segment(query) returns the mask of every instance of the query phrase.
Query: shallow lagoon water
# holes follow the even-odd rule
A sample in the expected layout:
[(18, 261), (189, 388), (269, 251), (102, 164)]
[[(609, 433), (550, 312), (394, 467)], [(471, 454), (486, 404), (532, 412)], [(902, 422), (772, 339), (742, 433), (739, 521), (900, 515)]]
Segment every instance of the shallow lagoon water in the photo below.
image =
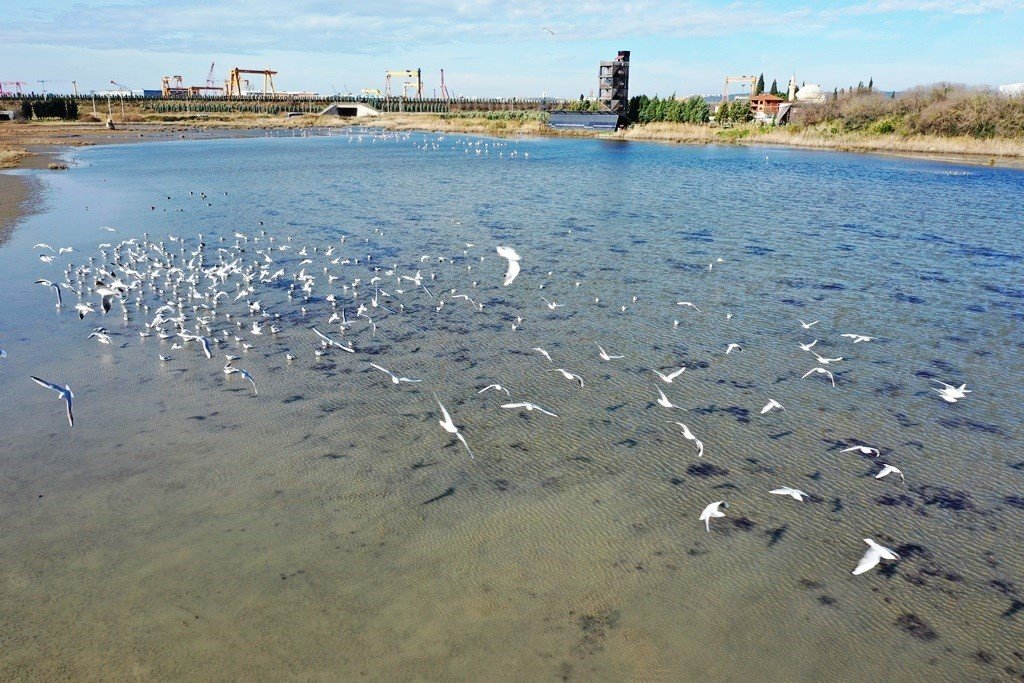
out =
[[(27, 220), (1, 252), (0, 373), (0, 627), (4, 678), (61, 676), (234, 678), (541, 679), (969, 680), (1024, 677), (1024, 461), (1020, 431), (1024, 173), (837, 153), (562, 140), (505, 141), (419, 134), (381, 139), (368, 135), (114, 145), (74, 152), (82, 165), (65, 174), (45, 174), (47, 211)], [(279, 288), (263, 302), (285, 318), (285, 333), (259, 342), (243, 361), (261, 387), (258, 397), (193, 350), (159, 363), (168, 346), (107, 315), (116, 344), (104, 348), (84, 338), (100, 319), (55, 312), (51, 292), (32, 280), (60, 275), (60, 264), (40, 264), (32, 244), (74, 245), (77, 264), (104, 241), (171, 234), (209, 242), (262, 229), (297, 246), (345, 243), (338, 252), (407, 274), (435, 272), (434, 295), (454, 286), (486, 304), (478, 313), (454, 300), (438, 312), (426, 295), (409, 293), (405, 311), (348, 333), (359, 352), (314, 358), (310, 324), (325, 322), (328, 308), (320, 298), (305, 319)], [(500, 410), (498, 397), (475, 392), (493, 381), (558, 413), (559, 419)], [(27, 380), (32, 373), (72, 385), (78, 423), (70, 432), (56, 399)], [(903, 561), (852, 577), (868, 536), (900, 551)], [(876, 459), (838, 451), (857, 442), (876, 445), (908, 478), (875, 481)], [(817, 363), (796, 344), (813, 340), (835, 363), (837, 388), (802, 374)], [(476, 461), (438, 427), (435, 390), (463, 429)], [(523, 256), (523, 274), (505, 289), (495, 244), (513, 244)], [(939, 400), (930, 378), (966, 384), (975, 392), (953, 406)], [(708, 502), (725, 498), (731, 507), (707, 535), (697, 517)], [(425, 381), (396, 389), (368, 365), (371, 360)], [(703, 460), (667, 421), (685, 421), (706, 444)], [(813, 497), (803, 504), (766, 493), (782, 484), (804, 489)], [(689, 367), (673, 385), (656, 384), (649, 368)], [(585, 377), (583, 389), (546, 370), (564, 366)], [(657, 385), (683, 409), (670, 413), (655, 405)], [(347, 279), (374, 275), (363, 263), (340, 271)], [(626, 359), (602, 364), (594, 341)], [(875, 342), (853, 345), (841, 333), (871, 334)], [(770, 397), (788, 410), (758, 415)], [(796, 320), (822, 320), (808, 333)], [(551, 313), (541, 295), (565, 305)], [(529, 349), (549, 350), (554, 366)], [(693, 300), (701, 314), (674, 305)]]

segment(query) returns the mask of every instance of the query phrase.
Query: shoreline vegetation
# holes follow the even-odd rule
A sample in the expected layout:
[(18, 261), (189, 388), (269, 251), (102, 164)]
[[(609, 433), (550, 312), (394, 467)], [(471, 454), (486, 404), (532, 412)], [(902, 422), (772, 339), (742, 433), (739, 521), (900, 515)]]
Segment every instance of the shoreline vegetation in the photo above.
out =
[[(731, 121), (722, 125), (686, 122), (694, 117), (693, 97), (686, 100), (662, 99), (636, 98), (640, 122), (613, 133), (582, 130), (554, 130), (547, 125), (545, 112), (527, 111), (391, 114), (357, 120), (306, 115), (287, 117), (277, 114), (206, 112), (157, 112), (143, 102), (133, 102), (115, 114), (116, 130), (108, 130), (97, 116), (75, 112), (78, 120), (42, 119), (0, 123), (0, 168), (61, 168), (54, 162), (63, 149), (86, 145), (256, 135), (269, 130), (323, 129), (365, 126), (397, 131), (424, 131), (452, 134), (474, 134), (503, 137), (566, 137), (690, 144), (777, 146), (920, 157), (943, 161), (1024, 168), (1024, 100), (960, 86), (940, 85), (910, 90), (897, 97), (869, 91), (837, 95), (822, 103), (800, 107), (793, 122), (784, 126), (767, 126), (752, 122)], [(10, 227), (30, 210), (32, 199), (30, 177), (0, 173), (0, 245), (7, 241)]]

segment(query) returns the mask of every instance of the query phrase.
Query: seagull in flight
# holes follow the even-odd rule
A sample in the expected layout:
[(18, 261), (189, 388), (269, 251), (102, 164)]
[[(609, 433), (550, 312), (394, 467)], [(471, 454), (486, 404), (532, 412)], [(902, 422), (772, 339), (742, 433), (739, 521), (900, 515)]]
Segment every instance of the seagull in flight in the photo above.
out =
[(89, 339), (96, 338), (99, 343), (107, 345), (111, 344), (111, 337), (107, 332), (99, 330), (95, 330), (86, 338)]
[(595, 342), (595, 343), (599, 349), (599, 357), (604, 361), (609, 361), (617, 359), (621, 359), (625, 357), (621, 355), (609, 355), (601, 345)]
[(249, 372), (243, 369), (232, 366), (229, 361), (224, 367), (224, 372), (227, 377), (233, 374), (239, 374), (244, 378), (248, 380), (252, 386), (254, 395), (258, 395), (258, 393), (254, 380)]
[(498, 246), (496, 250), (499, 256), (507, 260), (507, 269), (503, 281), (503, 286), (509, 286), (516, 278), (520, 271), (520, 267), (519, 262), (521, 258), (514, 248), (501, 246)]
[(450, 415), (438, 398), (436, 394), (434, 394), (435, 399), (439, 406), (444, 419), (438, 421), (441, 427), (447, 432), (454, 435), (465, 447), (471, 458), (475, 460), (475, 457), (473, 453), (458, 427), (454, 424)]
[(74, 396), (72, 391), (68, 385), (62, 387), (56, 384), (31, 375), (31, 379), (41, 386), (57, 393), (59, 398), (65, 401), (66, 405), (66, 412), (70, 428), (74, 426), (73, 407), (73, 400)]
[(843, 357), (833, 358), (827, 358), (820, 355), (812, 351), (816, 358), (818, 362), (824, 365), (827, 365), (834, 362), (838, 362), (843, 360)]
[(827, 376), (830, 380), (834, 389), (835, 383), (833, 374), (829, 371), (823, 368), (817, 367), (813, 368), (803, 375), (802, 378), (805, 378), (812, 374), (823, 374)]
[(578, 381), (582, 388), (584, 384), (582, 377), (567, 370), (563, 368), (557, 368), (555, 369), (547, 370), (550, 372), (557, 372), (561, 373), (563, 377), (572, 381)]
[(510, 397), (510, 392), (506, 388), (499, 384), (495, 383), (489, 385), (478, 391), (478, 395), (484, 393), (490, 390), (503, 391)]
[(810, 351), (818, 342), (817, 338), (812, 342), (808, 344), (799, 343), (800, 348), (804, 351)]
[(554, 417), (559, 417), (555, 414), (545, 409), (538, 405), (524, 401), (523, 402), (519, 402), (503, 404), (501, 407), (507, 409), (516, 409), (521, 408), (526, 410), (529, 412), (536, 410), (547, 415)]
[(854, 344), (864, 342), (869, 342), (874, 340), (874, 337), (856, 334), (846, 333), (848, 334), (842, 334), (841, 337), (848, 338), (852, 339)]
[(806, 492), (786, 486), (785, 486), (771, 490), (769, 493), (777, 495), (784, 495), (789, 496), (798, 501), (803, 502), (804, 498), (809, 495)]
[(56, 308), (62, 308), (62, 296), (60, 284), (44, 279), (39, 279), (34, 282), (41, 285), (51, 287), (54, 289), (56, 296)]
[(315, 326), (311, 328), (323, 341), (326, 347), (327, 346), (338, 348), (349, 353), (355, 353), (355, 349), (350, 347), (345, 346), (321, 333)]
[(545, 302), (548, 308), (553, 311), (559, 307), (564, 307), (564, 306), (553, 301), (550, 301), (543, 297), (541, 297)]
[(698, 457), (702, 457), (704, 452), (704, 447), (703, 442), (694, 435), (687, 425), (681, 422), (673, 422), (682, 429), (682, 435), (688, 440), (694, 442), (698, 449)]
[(685, 371), (686, 367), (684, 366), (675, 371), (668, 374), (664, 374), (657, 370), (652, 370), (663, 382), (667, 383), (671, 383)]
[(86, 314), (91, 313), (95, 313), (95, 309), (89, 304), (83, 303), (76, 303), (75, 306), (75, 310), (78, 312), (80, 320), (84, 318)]
[(734, 350), (742, 350), (741, 346), (736, 343), (730, 343), (727, 347), (725, 353), (726, 355), (730, 354)]
[(718, 501), (709, 504), (706, 506), (699, 517), (700, 521), (704, 521), (708, 533), (710, 534), (710, 518), (716, 518), (723, 517), (726, 515), (719, 508), (720, 506), (727, 510), (729, 506), (727, 502), (723, 501)]
[(679, 407), (671, 403), (665, 394), (661, 390), (659, 387), (655, 387), (659, 394), (659, 399), (658, 397), (657, 403), (661, 406), (669, 409), (674, 408), (679, 408)]
[(541, 29), (547, 32), (553, 36), (557, 35), (549, 28), (542, 25)]
[(840, 453), (853, 452), (857, 452), (864, 455), (870, 455), (877, 458), (880, 454), (879, 449), (861, 445), (857, 445), (841, 450)]
[(544, 349), (540, 347), (534, 347), (530, 350), (536, 351), (542, 355), (550, 362), (553, 362), (548, 352)]
[(419, 383), (423, 380), (397, 376), (389, 370), (381, 366), (374, 363), (370, 363), (371, 367), (385, 373), (390, 377), (393, 384), (398, 385), (403, 382), (408, 383)]
[(958, 387), (938, 380), (932, 379), (936, 382), (943, 385), (943, 389), (934, 389), (946, 403), (955, 403), (960, 399), (964, 398), (969, 393), (973, 392), (966, 389), (965, 382)]
[(683, 306), (690, 307), (698, 312), (702, 312), (696, 305), (691, 302), (687, 301), (680, 301), (676, 303), (679, 306)]
[(818, 320), (812, 321), (814, 322), (807, 323), (802, 320), (799, 320), (800, 323), (803, 329), (807, 330), (811, 329), (814, 325), (818, 324), (820, 322)]
[(768, 403), (760, 410), (760, 414), (764, 414), (769, 412), (775, 409), (785, 410), (781, 403), (780, 403), (774, 399), (770, 399)]
[(881, 559), (894, 560), (900, 560), (899, 555), (890, 549), (882, 546), (869, 538), (865, 538), (864, 541), (869, 547), (852, 573), (854, 575), (859, 575), (869, 570), (878, 565)]
[(905, 479), (904, 475), (900, 469), (894, 466), (888, 464), (884, 464), (883, 467), (875, 477), (875, 479), (880, 479), (885, 477), (890, 474), (899, 474), (901, 479), (905, 484)]

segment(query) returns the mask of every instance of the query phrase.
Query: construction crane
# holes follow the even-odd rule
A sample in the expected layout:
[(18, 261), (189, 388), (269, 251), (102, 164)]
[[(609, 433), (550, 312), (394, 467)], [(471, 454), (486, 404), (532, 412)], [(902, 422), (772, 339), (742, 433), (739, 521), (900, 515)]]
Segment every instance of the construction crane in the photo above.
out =
[(361, 91), (363, 95), (368, 96), (376, 97), (380, 98), (382, 94), (380, 89), (372, 88), (363, 88)]
[(230, 70), (226, 95), (230, 97), (236, 94), (239, 98), (243, 96), (243, 91), (241, 74), (252, 74), (263, 75), (264, 79), (263, 95), (272, 94), (276, 94), (273, 81), (273, 76), (277, 74), (277, 71), (266, 69), (244, 69), (235, 67)]
[(752, 96), (757, 85), (758, 77), (754, 76), (726, 76), (723, 87), (722, 102), (724, 104), (729, 102), (729, 86), (733, 83), (742, 83), (750, 85), (750, 92)]
[(183, 77), (180, 75), (175, 75), (171, 76), (163, 76), (161, 80), (162, 85), (161, 90), (162, 97), (167, 98), (176, 95), (180, 96), (186, 94), (187, 90), (183, 83)]
[[(20, 97), (23, 93), (23, 87), (27, 85), (27, 82), (17, 81), (10, 81), (6, 82), (0, 82), (0, 97), (16, 95)], [(6, 91), (4, 87), (8, 88)]]
[[(119, 90), (119, 96), (122, 114), (122, 123), (126, 120), (124, 99), (126, 94), (130, 95), (131, 91), (128, 87), (113, 80), (109, 82)], [(112, 121), (112, 114), (110, 114), (110, 100), (108, 95), (108, 113), (110, 117), (108, 120), (108, 126)]]
[(215, 62), (211, 62), (210, 68), (208, 74), (206, 81), (206, 89), (217, 89), (215, 81)]
[(392, 77), (409, 79), (402, 83), (402, 98), (408, 97), (407, 91), (411, 89), (417, 98), (422, 98), (422, 89), (423, 85), (422, 80), (421, 69), (418, 68), (414, 70), (404, 70), (386, 71), (385, 95), (391, 97), (391, 81)]
[(74, 95), (77, 99), (78, 96), (77, 81), (73, 80), (45, 79), (41, 79), (37, 81), (42, 86), (42, 94), (45, 100), (47, 93), (46, 83), (71, 83), (73, 87)]
[(444, 69), (440, 69), (440, 91), (441, 99), (446, 100), (446, 101), (450, 99), (445, 80)]

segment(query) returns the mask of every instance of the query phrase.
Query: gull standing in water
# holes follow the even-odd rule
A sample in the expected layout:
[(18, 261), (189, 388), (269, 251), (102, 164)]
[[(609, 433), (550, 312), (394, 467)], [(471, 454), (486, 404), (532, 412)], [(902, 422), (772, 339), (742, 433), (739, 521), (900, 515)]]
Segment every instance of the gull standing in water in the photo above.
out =
[(869, 547), (851, 574), (858, 575), (863, 573), (878, 565), (881, 559), (894, 560), (899, 560), (900, 556), (892, 550), (881, 545), (869, 538), (865, 538), (864, 541)]
[(507, 270), (503, 280), (503, 286), (509, 286), (516, 278), (520, 271), (520, 267), (519, 262), (521, 258), (513, 248), (509, 247), (498, 246), (496, 250), (499, 256), (507, 260)]
[(710, 519), (715, 518), (724, 517), (725, 513), (718, 509), (721, 505), (724, 509), (728, 509), (728, 503), (724, 501), (719, 501), (708, 504), (700, 515), (700, 521), (704, 521), (708, 533), (710, 534)]
[(72, 391), (68, 385), (62, 387), (56, 384), (31, 375), (31, 379), (41, 386), (57, 393), (59, 398), (65, 401), (66, 405), (66, 412), (70, 428), (74, 426), (73, 407), (73, 400), (74, 396)]
[(469, 446), (459, 429), (453, 422), (451, 417), (448, 412), (438, 398), (436, 394), (434, 394), (435, 399), (439, 406), (443, 416), (443, 419), (439, 421), (440, 426), (447, 432), (454, 435), (458, 440), (462, 442), (471, 458), (475, 460), (475, 456)]

